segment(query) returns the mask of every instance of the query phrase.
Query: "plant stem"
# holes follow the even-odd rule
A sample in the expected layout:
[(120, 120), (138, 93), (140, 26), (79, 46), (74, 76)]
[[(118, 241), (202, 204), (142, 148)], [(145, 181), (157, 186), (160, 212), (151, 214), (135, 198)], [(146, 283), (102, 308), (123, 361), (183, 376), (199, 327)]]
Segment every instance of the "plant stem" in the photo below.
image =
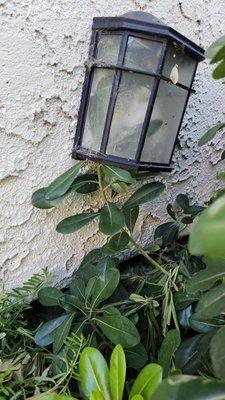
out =
[(130, 236), (130, 241), (133, 245), (137, 252), (147, 259), (152, 265), (162, 273), (165, 275), (170, 277), (170, 275), (168, 271), (166, 270), (159, 264), (153, 259), (152, 259), (146, 251)]
[(103, 186), (102, 182), (101, 169), (101, 165), (98, 165), (97, 167), (98, 179), (99, 187), (101, 196), (104, 202), (104, 203), (108, 201), (107, 200)]

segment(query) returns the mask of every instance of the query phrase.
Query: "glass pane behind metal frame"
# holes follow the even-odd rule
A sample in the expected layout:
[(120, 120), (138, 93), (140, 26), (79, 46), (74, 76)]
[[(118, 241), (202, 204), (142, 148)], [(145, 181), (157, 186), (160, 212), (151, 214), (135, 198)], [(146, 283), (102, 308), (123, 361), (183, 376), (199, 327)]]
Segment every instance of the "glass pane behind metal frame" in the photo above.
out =
[(167, 51), (165, 59), (164, 67), (162, 72), (162, 76), (163, 75), (169, 78), (174, 67), (177, 69), (178, 73), (178, 82), (186, 86), (190, 87), (195, 69), (196, 67), (197, 61), (187, 54), (186, 54), (182, 48), (175, 47), (174, 45), (170, 45)]
[(154, 81), (154, 78), (144, 75), (131, 72), (123, 72), (115, 106), (111, 126), (107, 148), (107, 154), (130, 159), (134, 159), (140, 137), (149, 99)]
[(103, 133), (108, 106), (110, 96), (112, 87), (112, 82), (114, 74), (113, 70), (99, 68), (95, 68), (93, 72), (93, 76), (92, 85), (90, 91), (90, 97), (88, 102), (86, 118), (83, 134), (82, 141), (82, 146), (89, 149), (96, 151), (100, 151), (101, 142)]
[(162, 50), (162, 42), (156, 41), (149, 39), (144, 39), (137, 37), (129, 36), (127, 46), (126, 54), (124, 64), (127, 67), (137, 69), (144, 70), (148, 72), (156, 72), (158, 67)]
[(179, 127), (188, 94), (188, 91), (165, 81), (161, 80), (159, 86), (150, 122), (141, 156), (141, 161), (144, 162), (169, 164), (174, 144)]
[(97, 56), (97, 60), (100, 61), (111, 64), (117, 64), (117, 61), (119, 52), (121, 37), (121, 35), (111, 34), (112, 35), (106, 34), (101, 34), (100, 32), (99, 37), (98, 47)]

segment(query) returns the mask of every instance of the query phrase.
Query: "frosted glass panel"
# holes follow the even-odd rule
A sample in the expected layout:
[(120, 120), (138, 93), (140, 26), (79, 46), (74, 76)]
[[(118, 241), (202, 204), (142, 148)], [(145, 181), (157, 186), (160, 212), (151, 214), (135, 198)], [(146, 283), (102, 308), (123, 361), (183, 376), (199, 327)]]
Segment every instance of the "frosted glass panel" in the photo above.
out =
[(129, 36), (128, 41), (127, 49), (125, 59), (125, 66), (132, 68), (139, 69), (156, 72), (160, 57), (162, 49), (162, 42), (153, 41), (149, 40), (142, 39), (131, 36)]
[(128, 72), (124, 72), (122, 76), (116, 103), (110, 131), (107, 149), (107, 154), (118, 156), (130, 159), (134, 159), (137, 148), (148, 103), (154, 79), (148, 76)]
[(95, 69), (94, 74), (88, 106), (82, 142), (82, 146), (91, 149), (99, 152), (101, 143), (108, 105), (112, 86), (112, 81), (114, 73), (113, 71), (104, 69)]
[(170, 158), (177, 133), (181, 119), (188, 93), (187, 91), (179, 87), (161, 80), (159, 87), (150, 123), (141, 158), (141, 161), (146, 162), (155, 162), (169, 164)]
[(168, 50), (166, 56), (165, 62), (163, 70), (163, 75), (167, 76), (166, 77), (170, 78), (171, 72), (175, 65), (178, 69), (178, 82), (186, 86), (190, 86), (192, 79), (193, 74), (196, 66), (196, 61), (191, 57), (189, 55), (177, 50), (174, 46), (171, 45)]
[(111, 64), (116, 64), (117, 62), (119, 52), (121, 37), (121, 35), (111, 35), (101, 34), (98, 45), (97, 59)]

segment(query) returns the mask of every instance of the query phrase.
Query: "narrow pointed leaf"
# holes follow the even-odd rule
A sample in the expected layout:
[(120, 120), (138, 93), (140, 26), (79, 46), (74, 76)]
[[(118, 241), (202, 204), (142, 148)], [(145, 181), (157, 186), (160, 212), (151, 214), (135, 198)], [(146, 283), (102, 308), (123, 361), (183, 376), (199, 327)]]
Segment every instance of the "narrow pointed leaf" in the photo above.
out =
[(145, 400), (151, 400), (153, 394), (160, 383), (161, 383), (162, 379), (162, 372), (163, 374), (162, 368), (160, 365), (152, 363), (143, 368), (142, 370), (136, 379), (131, 389), (129, 396), (129, 400), (130, 400), (136, 395), (141, 395), (144, 399)]
[(97, 389), (96, 389), (92, 391), (90, 398), (90, 400), (104, 400), (104, 397), (102, 393)]
[(40, 209), (49, 209), (57, 206), (61, 204), (64, 200), (66, 196), (66, 193), (65, 195), (53, 200), (47, 200), (46, 197), (47, 189), (49, 188), (43, 187), (45, 188), (41, 188), (34, 192), (32, 195), (31, 201), (33, 206)]
[(209, 141), (212, 140), (217, 133), (219, 131), (224, 128), (225, 128), (225, 123), (220, 123), (211, 128), (199, 139), (198, 144), (200, 146), (204, 145), (205, 144)]
[(139, 206), (136, 206), (132, 208), (124, 208), (123, 206), (123, 210), (125, 218), (125, 223), (130, 232), (132, 233), (134, 229), (139, 213)]
[(67, 218), (63, 220), (58, 224), (56, 228), (57, 232), (64, 234), (68, 234), (73, 233), (80, 229), (86, 225), (91, 221), (96, 218), (99, 214), (97, 213), (81, 213), (83, 214), (78, 214)]
[(103, 168), (103, 170), (108, 179), (106, 180), (113, 182), (119, 181), (120, 182), (130, 183), (130, 184), (134, 182), (134, 180), (131, 175), (129, 171), (116, 167), (108, 165), (104, 165)]
[(168, 332), (163, 341), (159, 351), (158, 359), (158, 363), (162, 366), (163, 370), (163, 377), (167, 377), (169, 374), (171, 363), (173, 357), (175, 352), (179, 346), (181, 341), (179, 331), (178, 331), (174, 329)]
[(45, 194), (47, 200), (53, 200), (60, 197), (65, 194), (72, 184), (75, 178), (79, 172), (84, 162), (78, 162), (78, 163), (62, 174), (58, 177), (48, 186), (47, 190), (46, 195)]
[(121, 345), (119, 343), (114, 349), (111, 355), (110, 362), (109, 378), (110, 390), (112, 400), (122, 400), (124, 387), (125, 386), (126, 368), (126, 364), (125, 355)]
[(123, 207), (124, 209), (131, 208), (135, 207), (135, 206), (143, 204), (152, 200), (159, 196), (164, 190), (165, 187), (163, 183), (159, 182), (152, 182), (143, 186), (134, 193), (131, 196), (125, 203)]
[(103, 273), (99, 276), (91, 278), (91, 279), (88, 283), (88, 287), (90, 288), (86, 290), (86, 294), (87, 296), (90, 300), (91, 305), (96, 307), (98, 305), (102, 302), (104, 301), (112, 295), (119, 283), (120, 277), (119, 269), (111, 268), (110, 269), (106, 269), (104, 273)]

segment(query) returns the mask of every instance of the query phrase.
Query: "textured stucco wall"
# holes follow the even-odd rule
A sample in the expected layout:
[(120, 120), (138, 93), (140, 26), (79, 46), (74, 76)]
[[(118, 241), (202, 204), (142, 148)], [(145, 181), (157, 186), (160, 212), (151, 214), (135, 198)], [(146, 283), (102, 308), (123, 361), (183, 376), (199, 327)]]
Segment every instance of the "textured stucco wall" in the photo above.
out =
[[(223, 0), (122, 0), (0, 0), (0, 64), (0, 130), (1, 134), (0, 157), (0, 200), (1, 204), (0, 219), (0, 276), (2, 280), (2, 287), (9, 288), (17, 285), (42, 268), (47, 267), (56, 274), (56, 283), (66, 279), (72, 274), (86, 252), (102, 243), (104, 238), (98, 233), (95, 221), (76, 234), (63, 237), (55, 232), (54, 228), (58, 221), (67, 216), (99, 205), (99, 198), (95, 195), (84, 197), (76, 195), (58, 209), (45, 211), (34, 209), (29, 201), (33, 191), (47, 184), (56, 176), (74, 163), (70, 156), (82, 85), (84, 69), (82, 64), (86, 61), (92, 16), (115, 15), (132, 10), (142, 10), (151, 12), (199, 44), (205, 47), (223, 33), (225, 8)], [(194, 198), (201, 202), (208, 199), (218, 183), (213, 179), (222, 165), (218, 163), (222, 146), (217, 137), (213, 145), (199, 149), (196, 144), (197, 140), (211, 125), (224, 118), (225, 87), (212, 80), (208, 63), (201, 63), (195, 83), (196, 94), (191, 98), (181, 134), (181, 149), (177, 150), (174, 159), (176, 166), (167, 183), (168, 189), (164, 196), (154, 204), (143, 206), (138, 232), (144, 242), (150, 234), (150, 225), (159, 223), (165, 216), (165, 206), (167, 201), (173, 199), (178, 193), (187, 191)]]

